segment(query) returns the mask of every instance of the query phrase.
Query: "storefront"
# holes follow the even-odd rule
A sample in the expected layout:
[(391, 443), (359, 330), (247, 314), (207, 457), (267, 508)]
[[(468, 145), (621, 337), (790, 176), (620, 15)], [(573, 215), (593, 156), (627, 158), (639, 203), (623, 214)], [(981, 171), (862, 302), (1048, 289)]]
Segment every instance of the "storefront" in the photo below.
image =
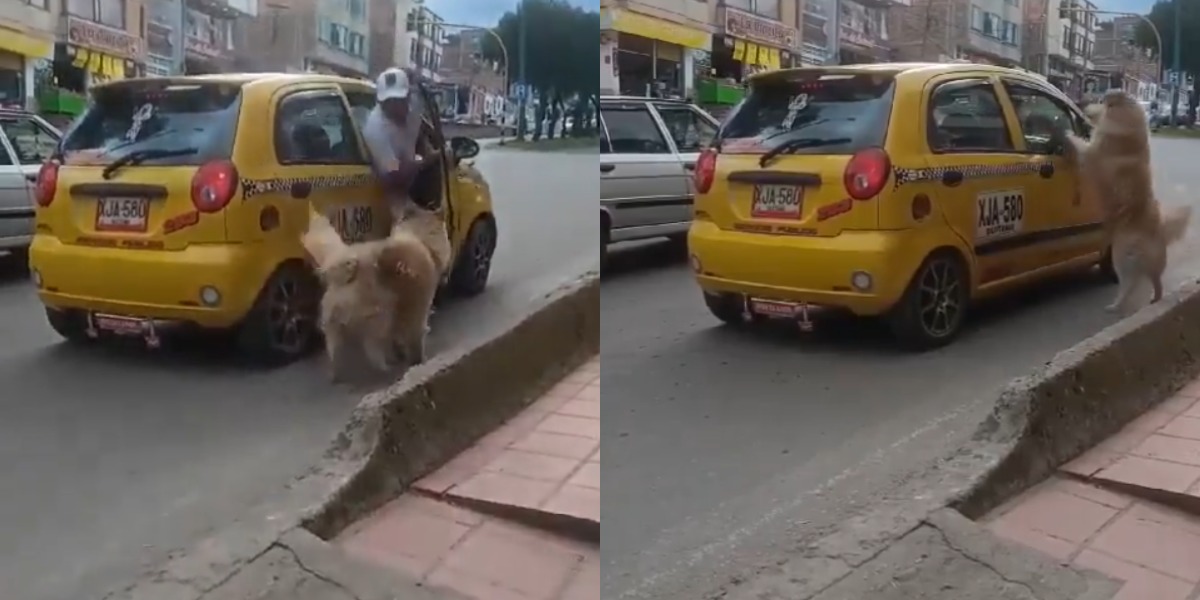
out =
[(83, 92), (95, 84), (142, 75), (145, 51), (143, 40), (126, 32), (81, 19), (67, 16), (67, 43), (57, 45), (55, 57), (55, 73), (60, 85), (74, 91)]
[(31, 35), (21, 31), (0, 27), (0, 107), (28, 108), (33, 94), (34, 68), (37, 61), (53, 57), (54, 45), (52, 40)]
[(797, 45), (798, 35), (797, 29), (780, 22), (725, 6), (722, 10), (723, 35), (713, 43), (712, 69), (719, 80), (727, 78), (739, 81), (756, 72), (790, 67), (793, 63), (793, 53)]
[(602, 34), (602, 40), (609, 39), (609, 47), (602, 41), (602, 62), (607, 48), (610, 58), (611, 67), (615, 67), (614, 75), (609, 80), (621, 94), (643, 96), (684, 97), (693, 86), (693, 55), (689, 50), (709, 51), (711, 44), (711, 34), (706, 31), (670, 21), (622, 9), (609, 9), (602, 21), (602, 31), (606, 26), (612, 33)]

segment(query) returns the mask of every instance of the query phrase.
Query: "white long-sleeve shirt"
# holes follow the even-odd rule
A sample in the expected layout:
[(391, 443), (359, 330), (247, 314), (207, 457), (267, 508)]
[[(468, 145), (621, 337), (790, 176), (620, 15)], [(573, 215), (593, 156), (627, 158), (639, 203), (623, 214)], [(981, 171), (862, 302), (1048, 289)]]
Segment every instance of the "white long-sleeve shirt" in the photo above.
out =
[[(416, 147), (421, 125), (422, 106), (418, 98), (414, 96), (410, 100), (410, 107), (406, 123), (402, 126), (398, 125), (384, 115), (378, 104), (369, 113), (363, 126), (362, 134), (367, 147), (375, 174), (380, 176), (398, 169), (402, 163), (415, 161)], [(408, 201), (407, 194), (399, 190), (386, 190), (387, 200), (395, 209), (400, 208)]]

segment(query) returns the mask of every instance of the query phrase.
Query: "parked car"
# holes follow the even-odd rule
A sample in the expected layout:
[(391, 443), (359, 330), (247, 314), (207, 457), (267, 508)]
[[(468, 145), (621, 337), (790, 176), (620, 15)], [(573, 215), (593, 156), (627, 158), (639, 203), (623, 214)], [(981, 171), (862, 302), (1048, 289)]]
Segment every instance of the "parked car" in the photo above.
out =
[(1045, 277), (1097, 267), (1113, 278), (1100, 207), (1080, 194), (1077, 172), (1062, 154), (1065, 130), (1087, 137), (1091, 128), (1082, 111), (1054, 86), (1025, 72), (982, 64), (881, 64), (783, 70), (752, 77), (747, 97), (723, 124), (720, 135), (696, 162), (696, 211), (688, 239), (691, 265), (707, 306), (716, 318), (734, 324), (779, 317), (811, 327), (809, 308), (832, 307), (863, 316), (882, 316), (902, 344), (918, 350), (948, 345), (962, 330), (969, 303)]
[[(325, 213), (348, 242), (383, 238), (389, 230), (392, 216), (370, 165), (357, 123), (377, 102), (374, 85), (360, 80), (315, 74), (225, 74), (190, 77), (127, 79), (92, 87), (92, 103), (37, 175), (37, 227), (30, 252), (30, 272), (51, 327), (70, 342), (86, 342), (108, 336), (128, 336), (154, 347), (168, 330), (195, 329), (230, 333), (245, 360), (279, 365), (298, 358), (315, 345), (320, 288), (300, 241), (312, 209)], [(445, 148), (441, 170), (426, 170), (413, 186), (414, 201), (442, 210), (455, 253), (448, 284), (450, 291), (471, 295), (484, 291), (498, 234), (488, 184), (467, 160), (479, 153), (479, 144), (467, 138), (444, 139), (435, 97), (420, 86), (425, 104), (422, 133), (435, 148)]]
[(710, 144), (718, 128), (718, 122), (699, 107), (682, 101), (629, 97), (606, 97), (601, 97), (600, 212), (601, 244), (602, 254), (610, 243), (660, 237), (685, 241), (691, 219), (694, 190), (691, 174), (701, 150)]
[(52, 155), (61, 137), (60, 131), (36, 114), (18, 110), (0, 109), (0, 250), (7, 251), (19, 260), (26, 262), (28, 249), (34, 234), (34, 185), (40, 165)]

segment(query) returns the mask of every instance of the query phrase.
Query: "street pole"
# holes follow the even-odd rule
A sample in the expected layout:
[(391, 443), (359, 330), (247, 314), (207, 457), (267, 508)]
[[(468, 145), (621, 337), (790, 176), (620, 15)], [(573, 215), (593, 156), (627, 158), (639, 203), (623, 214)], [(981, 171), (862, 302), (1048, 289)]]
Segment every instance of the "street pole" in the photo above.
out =
[(518, 5), (519, 30), (518, 53), (518, 84), (523, 92), (518, 99), (518, 125), (517, 139), (523, 142), (527, 125), (526, 118), (526, 104), (528, 96), (526, 85), (526, 9), (524, 0)]
[(1173, 70), (1177, 78), (1173, 89), (1171, 113), (1172, 117), (1171, 121), (1172, 125), (1177, 125), (1178, 107), (1181, 89), (1184, 82), (1185, 78), (1181, 70), (1181, 27), (1182, 17), (1181, 12), (1182, 0), (1174, 0), (1175, 14), (1174, 25), (1173, 58)]

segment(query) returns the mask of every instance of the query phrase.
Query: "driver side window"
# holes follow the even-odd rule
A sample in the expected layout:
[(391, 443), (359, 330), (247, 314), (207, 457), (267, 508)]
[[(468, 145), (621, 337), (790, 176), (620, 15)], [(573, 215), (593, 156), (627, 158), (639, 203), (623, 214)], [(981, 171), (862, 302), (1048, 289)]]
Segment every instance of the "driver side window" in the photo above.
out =
[(1018, 83), (1006, 81), (1005, 86), (1016, 110), (1027, 151), (1037, 154), (1053, 154), (1059, 151), (1058, 144), (1054, 139), (1069, 131), (1079, 134), (1078, 122), (1073, 112), (1059, 101), (1043, 91)]

